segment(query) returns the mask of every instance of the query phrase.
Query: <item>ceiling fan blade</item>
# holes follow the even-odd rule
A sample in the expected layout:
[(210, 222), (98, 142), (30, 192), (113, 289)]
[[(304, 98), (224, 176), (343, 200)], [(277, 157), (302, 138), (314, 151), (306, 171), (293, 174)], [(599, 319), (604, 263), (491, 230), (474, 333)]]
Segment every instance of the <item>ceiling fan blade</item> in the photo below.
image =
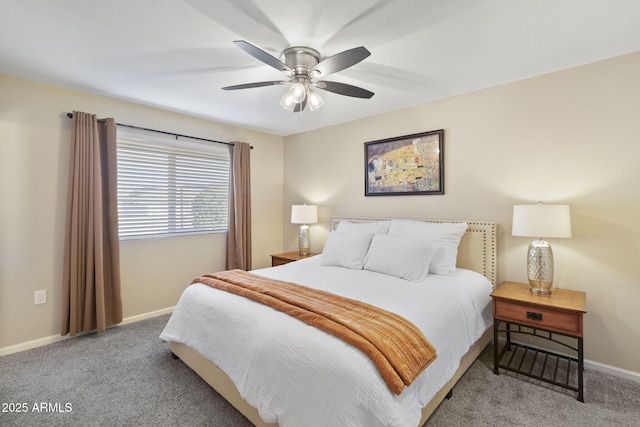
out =
[(374, 94), (374, 93), (362, 88), (348, 84), (330, 81), (319, 81), (315, 83), (316, 87), (320, 89), (338, 94), (352, 97), (370, 99)]
[(259, 82), (243, 84), (224, 87), (221, 89), (226, 90), (234, 90), (254, 88), (275, 85), (279, 85), (289, 83), (288, 81), (267, 81), (263, 82)]
[(325, 59), (320, 62), (313, 68), (312, 72), (316, 71), (320, 73), (320, 76), (324, 76), (343, 70), (360, 62), (369, 56), (370, 56), (370, 52), (365, 48), (361, 46), (341, 52)]
[(242, 40), (234, 41), (234, 45), (235, 44), (247, 53), (264, 63), (280, 71), (287, 73), (293, 73), (289, 66), (284, 63), (270, 54), (247, 42)]

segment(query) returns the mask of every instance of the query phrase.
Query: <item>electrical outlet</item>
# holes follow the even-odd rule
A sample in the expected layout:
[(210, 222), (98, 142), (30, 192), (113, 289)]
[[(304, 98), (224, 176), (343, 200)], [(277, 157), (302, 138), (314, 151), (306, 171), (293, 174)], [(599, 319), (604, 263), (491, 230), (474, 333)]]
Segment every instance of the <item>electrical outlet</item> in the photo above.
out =
[(41, 304), (45, 304), (46, 302), (46, 290), (40, 290), (34, 292), (34, 304), (36, 305)]

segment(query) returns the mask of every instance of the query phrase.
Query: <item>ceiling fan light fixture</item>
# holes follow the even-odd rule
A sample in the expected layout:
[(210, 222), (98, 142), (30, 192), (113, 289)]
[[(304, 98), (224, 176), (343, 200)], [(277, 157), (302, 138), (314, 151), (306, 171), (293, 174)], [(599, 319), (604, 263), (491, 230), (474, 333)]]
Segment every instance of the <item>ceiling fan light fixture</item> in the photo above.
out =
[(284, 109), (293, 112), (297, 104), (288, 92), (284, 94), (279, 103)]
[(306, 96), (306, 89), (304, 85), (301, 83), (297, 82), (293, 84), (292, 85), (290, 89), (289, 88), (288, 94), (292, 99), (295, 103), (299, 103), (303, 102)]
[(322, 97), (316, 92), (310, 92), (308, 95), (308, 101), (310, 110), (313, 111), (323, 106), (325, 102), (324, 101)]

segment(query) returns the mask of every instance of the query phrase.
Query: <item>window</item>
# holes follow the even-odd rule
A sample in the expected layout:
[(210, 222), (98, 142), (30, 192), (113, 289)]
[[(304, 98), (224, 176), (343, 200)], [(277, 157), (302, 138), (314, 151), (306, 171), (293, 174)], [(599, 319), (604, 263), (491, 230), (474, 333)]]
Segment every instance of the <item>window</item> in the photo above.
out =
[(117, 148), (117, 180), (119, 227), (120, 240), (165, 237), (180, 235), (223, 232), (227, 232), (230, 159), (229, 147), (221, 144), (193, 142), (145, 135), (124, 133), (119, 130)]

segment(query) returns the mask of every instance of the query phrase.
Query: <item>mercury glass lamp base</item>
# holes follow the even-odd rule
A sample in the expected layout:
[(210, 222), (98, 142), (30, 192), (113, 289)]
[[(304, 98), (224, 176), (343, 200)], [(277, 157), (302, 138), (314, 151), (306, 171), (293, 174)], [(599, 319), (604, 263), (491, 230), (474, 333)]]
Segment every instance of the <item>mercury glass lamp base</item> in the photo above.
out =
[(309, 230), (309, 226), (305, 224), (301, 225), (298, 237), (299, 249), (299, 254), (302, 256), (309, 256), (310, 247)]
[(534, 294), (541, 294), (539, 295), (551, 294), (552, 292), (551, 286), (548, 287), (548, 288), (535, 285), (530, 283), (530, 292)]
[(549, 294), (552, 292), (554, 269), (553, 253), (550, 244), (543, 240), (534, 240), (529, 246), (527, 260), (527, 267), (528, 279), (530, 286), (530, 291), (535, 294)]

